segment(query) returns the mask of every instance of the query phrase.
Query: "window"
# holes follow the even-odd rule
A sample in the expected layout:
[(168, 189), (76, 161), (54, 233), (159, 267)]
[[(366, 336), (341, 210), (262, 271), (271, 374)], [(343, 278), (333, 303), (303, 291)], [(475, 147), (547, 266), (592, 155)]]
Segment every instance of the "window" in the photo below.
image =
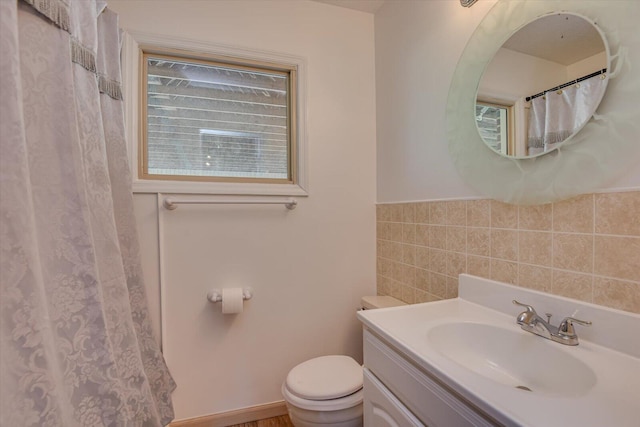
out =
[(478, 100), (476, 104), (476, 124), (480, 135), (486, 144), (498, 152), (507, 155), (515, 155), (514, 138), (513, 113), (513, 106), (486, 102)]
[(138, 178), (142, 180), (231, 182), (240, 183), (270, 183), (295, 184), (297, 180), (296, 148), (297, 144), (296, 66), (213, 55), (195, 56), (179, 51), (164, 51), (142, 48), (140, 139), (138, 158)]

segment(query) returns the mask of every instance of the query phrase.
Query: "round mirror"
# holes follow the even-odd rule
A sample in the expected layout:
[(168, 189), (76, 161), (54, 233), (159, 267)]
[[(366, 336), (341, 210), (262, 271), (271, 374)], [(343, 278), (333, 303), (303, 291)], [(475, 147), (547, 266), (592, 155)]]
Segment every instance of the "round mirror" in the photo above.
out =
[[(640, 134), (640, 87), (636, 73), (640, 62), (640, 33), (636, 17), (640, 12), (640, 2), (636, 0), (602, 1), (567, 0), (547, 0), (525, 1), (497, 0), (470, 37), (453, 74), (446, 109), (448, 145), (452, 161), (461, 176), (468, 185), (487, 197), (509, 203), (526, 205), (547, 203), (590, 192), (609, 184), (638, 165), (640, 146), (637, 142)], [(499, 155), (487, 146), (480, 136), (476, 124), (475, 106), (482, 76), (499, 49), (510, 36), (537, 18), (559, 13), (579, 15), (596, 24), (606, 42), (608, 60), (606, 76), (608, 83), (606, 95), (597, 110), (580, 131), (548, 155), (523, 158)]]
[(483, 73), (476, 97), (475, 118), (478, 131), (484, 142), (497, 153), (508, 157), (523, 158), (538, 156), (550, 152), (566, 142), (584, 127), (596, 110), (602, 99), (608, 82), (607, 75), (608, 60), (606, 42), (599, 29), (588, 19), (573, 13), (553, 13), (536, 19), (514, 32), (495, 54)]

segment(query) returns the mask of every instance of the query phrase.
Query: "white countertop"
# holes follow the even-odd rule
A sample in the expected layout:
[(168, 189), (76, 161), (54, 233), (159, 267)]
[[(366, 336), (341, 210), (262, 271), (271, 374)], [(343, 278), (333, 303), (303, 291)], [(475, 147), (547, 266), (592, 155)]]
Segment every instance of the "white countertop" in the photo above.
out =
[[(395, 347), (426, 372), (439, 379), (465, 399), (505, 425), (516, 425), (536, 427), (606, 426), (619, 427), (640, 427), (640, 358), (637, 353), (640, 336), (640, 316), (495, 282), (463, 275), (458, 298), (430, 303), (358, 312), (358, 317), (366, 327)], [(583, 392), (566, 395), (550, 392), (541, 393), (518, 390), (490, 379), (462, 366), (434, 348), (428, 338), (429, 331), (439, 324), (469, 322), (507, 329), (511, 332), (523, 334), (523, 340), (537, 340), (553, 348), (549, 353), (566, 352), (591, 368), (596, 378), (595, 384)], [(578, 311), (579, 317), (595, 321), (589, 334), (585, 333), (587, 329), (576, 326), (580, 342), (579, 346), (567, 346), (550, 341), (520, 329), (514, 320), (523, 307), (511, 306), (513, 298), (529, 304), (542, 314), (550, 305), (555, 308), (555, 322)], [(553, 363), (551, 355), (549, 360), (540, 360), (541, 364)], [(491, 303), (483, 302), (487, 294), (491, 295)], [(591, 336), (594, 340), (590, 341), (583, 337)]]

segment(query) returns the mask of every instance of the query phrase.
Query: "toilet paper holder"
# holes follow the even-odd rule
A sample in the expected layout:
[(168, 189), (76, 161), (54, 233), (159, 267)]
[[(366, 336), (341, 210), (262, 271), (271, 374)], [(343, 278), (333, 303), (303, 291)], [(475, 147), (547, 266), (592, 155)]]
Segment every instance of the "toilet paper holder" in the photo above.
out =
[[(213, 289), (207, 293), (207, 297), (208, 301), (214, 303), (222, 301), (222, 291), (219, 289)], [(252, 298), (253, 294), (253, 289), (251, 288), (247, 287), (243, 289), (243, 300), (248, 300)]]

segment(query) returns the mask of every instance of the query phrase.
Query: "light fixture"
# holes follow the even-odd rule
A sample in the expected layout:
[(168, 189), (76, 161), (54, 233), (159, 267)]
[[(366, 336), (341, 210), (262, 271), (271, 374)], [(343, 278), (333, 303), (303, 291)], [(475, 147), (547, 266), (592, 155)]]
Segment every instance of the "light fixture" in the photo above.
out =
[(461, 5), (464, 7), (470, 7), (478, 0), (460, 0)]

